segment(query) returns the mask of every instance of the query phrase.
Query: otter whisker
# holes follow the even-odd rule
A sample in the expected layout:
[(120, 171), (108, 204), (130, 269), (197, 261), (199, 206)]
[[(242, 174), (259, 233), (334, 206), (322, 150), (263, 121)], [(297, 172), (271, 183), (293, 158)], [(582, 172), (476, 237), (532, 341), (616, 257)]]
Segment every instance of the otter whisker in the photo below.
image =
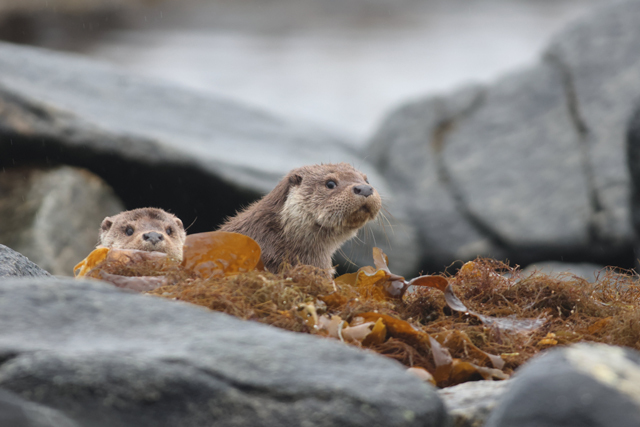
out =
[(393, 230), (393, 225), (385, 213), (385, 212), (389, 214), (393, 219), (393, 216), (384, 208), (379, 212), (378, 216), (382, 219), (385, 220), (391, 229)]
[(190, 227), (194, 225), (198, 218), (197, 216), (196, 216), (190, 225), (185, 228), (185, 232), (189, 230)]
[[(381, 218), (382, 227), (386, 234), (387, 226), (391, 232), (391, 233), (395, 233), (395, 226), (386, 216), (382, 215)], [(385, 224), (386, 221), (386, 226)]]
[[(378, 224), (382, 230), (383, 233), (388, 246), (389, 246), (390, 248), (391, 244), (389, 237), (387, 233), (387, 229), (383, 220), (383, 219), (386, 220), (387, 224), (391, 230), (391, 232), (394, 232), (393, 226), (382, 212), (379, 212), (379, 214), (377, 220)], [(373, 234), (373, 229), (372, 232)]]
[(352, 238), (362, 244), (365, 244), (366, 242), (366, 240), (364, 240), (358, 235), (357, 235)]
[(343, 249), (344, 248), (340, 248), (338, 251), (339, 254), (344, 258), (346, 262), (352, 266), (358, 267), (357, 266), (357, 264), (351, 260), (351, 257), (346, 254)]
[(365, 235), (365, 239), (368, 233), (371, 237), (373, 244), (373, 246), (378, 246), (376, 241), (375, 234), (373, 228), (367, 225), (365, 225), (364, 229)]

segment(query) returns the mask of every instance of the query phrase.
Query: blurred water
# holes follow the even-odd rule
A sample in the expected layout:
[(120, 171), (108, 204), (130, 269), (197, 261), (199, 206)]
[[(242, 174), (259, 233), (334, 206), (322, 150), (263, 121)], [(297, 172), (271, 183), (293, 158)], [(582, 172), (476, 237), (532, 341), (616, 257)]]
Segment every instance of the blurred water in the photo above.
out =
[(551, 36), (570, 21), (607, 0), (346, 0), (214, 0), (206, 2), (186, 2), (179, 7), (162, 4), (135, 17), (140, 25), (136, 29), (109, 33), (88, 52), (90, 56), (118, 64), (136, 72), (176, 82), (206, 92), (218, 94), (258, 106), (287, 118), (310, 121), (362, 141), (374, 130), (383, 114), (405, 99), (446, 91), (470, 82), (487, 82), (508, 71), (535, 61)]

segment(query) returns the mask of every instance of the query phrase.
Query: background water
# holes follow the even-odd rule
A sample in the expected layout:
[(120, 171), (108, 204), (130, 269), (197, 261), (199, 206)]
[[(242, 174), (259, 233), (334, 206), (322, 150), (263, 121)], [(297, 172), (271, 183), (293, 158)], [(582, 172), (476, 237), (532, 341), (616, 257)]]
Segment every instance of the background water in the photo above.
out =
[(400, 102), (427, 94), (441, 93), (471, 82), (488, 82), (511, 70), (535, 61), (553, 34), (574, 19), (608, 0), (425, 0), (214, 0), (159, 3), (131, 14), (129, 29), (106, 32), (85, 54), (114, 63), (138, 73), (172, 81), (206, 92), (210, 92), (246, 102), (294, 120), (306, 120), (361, 141), (374, 131), (381, 117)]

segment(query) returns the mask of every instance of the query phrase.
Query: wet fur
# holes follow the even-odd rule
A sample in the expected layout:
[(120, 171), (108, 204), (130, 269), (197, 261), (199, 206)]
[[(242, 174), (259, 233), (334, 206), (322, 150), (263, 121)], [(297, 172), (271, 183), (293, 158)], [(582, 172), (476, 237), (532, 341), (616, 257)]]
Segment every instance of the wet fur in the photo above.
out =
[[(358, 230), (367, 222), (375, 218), (381, 207), (381, 200), (376, 190), (368, 197), (355, 194), (352, 188), (358, 185), (368, 185), (366, 176), (347, 163), (312, 165), (294, 169), (281, 180), (271, 192), (230, 219), (219, 228), (223, 231), (236, 232), (249, 236), (258, 242), (262, 249), (262, 261), (268, 270), (276, 272), (284, 260), (294, 265), (299, 263), (313, 265), (323, 269), (329, 274), (334, 274), (331, 258), (343, 243), (355, 236)], [(337, 182), (337, 187), (333, 190), (326, 188), (326, 183), (331, 180)]]
[[(174, 215), (158, 208), (141, 208), (123, 212), (111, 217), (106, 217), (101, 225), (98, 247), (104, 247), (118, 249), (129, 249), (164, 252), (171, 258), (181, 261), (183, 257), (183, 248), (186, 237), (186, 233), (182, 221)], [(163, 239), (155, 245), (143, 239), (144, 234), (152, 231), (161, 234)], [(127, 227), (133, 227), (133, 233), (130, 237), (126, 233)], [(172, 232), (170, 236), (167, 231), (170, 226)]]

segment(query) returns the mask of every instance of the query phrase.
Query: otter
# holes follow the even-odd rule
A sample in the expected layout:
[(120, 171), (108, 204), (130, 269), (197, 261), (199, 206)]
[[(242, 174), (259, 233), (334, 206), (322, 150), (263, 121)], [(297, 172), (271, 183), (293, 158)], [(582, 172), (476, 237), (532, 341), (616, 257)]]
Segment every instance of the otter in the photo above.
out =
[(171, 258), (181, 262), (183, 258), (183, 251), (186, 235), (182, 221), (174, 215), (158, 208), (141, 208), (122, 212), (114, 216), (106, 217), (101, 224), (98, 246), (117, 249), (130, 249), (163, 252)]
[(375, 219), (381, 207), (381, 199), (374, 187), (369, 184), (367, 176), (347, 163), (304, 166), (290, 171), (270, 193), (226, 221), (218, 230), (248, 235), (262, 247), (262, 262), (268, 271), (277, 272), (282, 263), (313, 265), (326, 271), (331, 278), (335, 272), (332, 263), (332, 256), (345, 242), (355, 236), (358, 230), (369, 221)]

